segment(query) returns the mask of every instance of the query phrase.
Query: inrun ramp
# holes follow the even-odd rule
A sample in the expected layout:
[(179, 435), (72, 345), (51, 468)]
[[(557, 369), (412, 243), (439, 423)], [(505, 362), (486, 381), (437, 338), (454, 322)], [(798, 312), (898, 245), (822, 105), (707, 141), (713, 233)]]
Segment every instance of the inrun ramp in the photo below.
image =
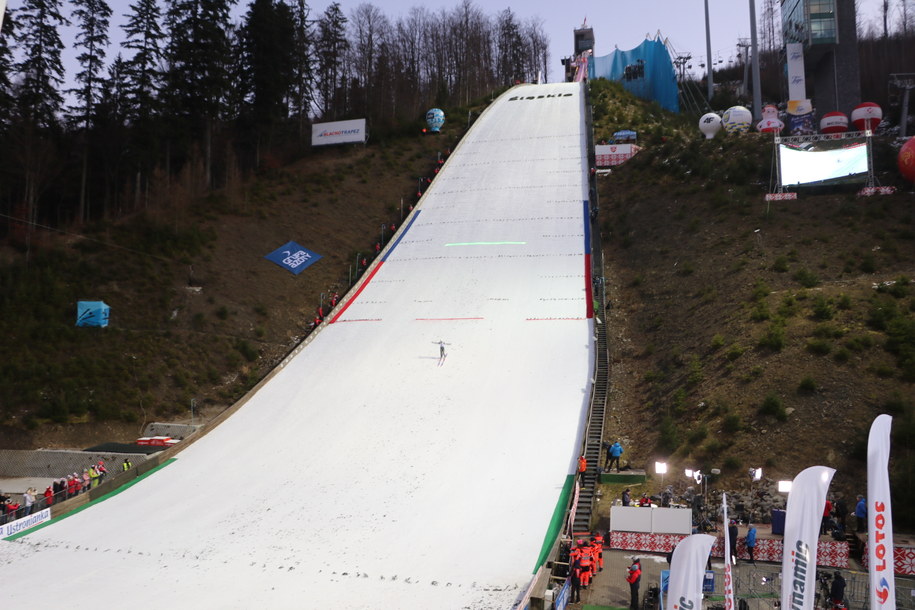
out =
[[(13, 541), (0, 542), (3, 600), (11, 608), (55, 599), (69, 608), (230, 608), (411, 609), (510, 608), (528, 586), (564, 505), (558, 502), (572, 480), (588, 403), (593, 365), (584, 97), (581, 83), (516, 86), (490, 105), (458, 146), (396, 238), (322, 330), (231, 417), (178, 455), (177, 459), (131, 487)], [(441, 362), (439, 342), (445, 342), (446, 358)]]

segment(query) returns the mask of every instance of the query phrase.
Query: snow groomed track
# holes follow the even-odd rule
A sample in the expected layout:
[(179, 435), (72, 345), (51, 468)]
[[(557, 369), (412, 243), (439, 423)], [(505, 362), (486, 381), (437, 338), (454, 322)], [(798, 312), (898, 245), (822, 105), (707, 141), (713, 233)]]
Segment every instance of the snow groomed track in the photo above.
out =
[[(177, 459), (134, 485), (18, 539), (0, 543), (3, 600), (11, 607), (57, 600), (70, 608), (390, 608), (407, 609), (510, 608), (528, 585), (551, 535), (551, 520), (571, 482), (587, 409), (593, 365), (593, 328), (590, 314), (586, 140), (581, 83), (517, 86), (491, 104), (456, 149), (397, 238), (323, 330), (230, 418), (178, 455)], [(447, 357), (440, 363), (438, 341), (446, 342)]]

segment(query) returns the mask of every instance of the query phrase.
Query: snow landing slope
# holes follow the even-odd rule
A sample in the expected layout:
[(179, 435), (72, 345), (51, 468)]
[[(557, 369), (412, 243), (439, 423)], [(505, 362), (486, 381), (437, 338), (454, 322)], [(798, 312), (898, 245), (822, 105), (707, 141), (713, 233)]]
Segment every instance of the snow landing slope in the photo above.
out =
[[(379, 263), (368, 271), (365, 285), (339, 307), (332, 322), (270, 379), (236, 414), (178, 455), (177, 459), (131, 487), (16, 540), (0, 543), (3, 600), (10, 607), (60, 600), (69, 608), (389, 608), (408, 609), (509, 608), (529, 584), (563, 486), (573, 472), (590, 390), (593, 339), (586, 268), (587, 171), (583, 92), (579, 83), (516, 86), (493, 103), (463, 139)], [(438, 341), (444, 341), (447, 357), (440, 366)]]

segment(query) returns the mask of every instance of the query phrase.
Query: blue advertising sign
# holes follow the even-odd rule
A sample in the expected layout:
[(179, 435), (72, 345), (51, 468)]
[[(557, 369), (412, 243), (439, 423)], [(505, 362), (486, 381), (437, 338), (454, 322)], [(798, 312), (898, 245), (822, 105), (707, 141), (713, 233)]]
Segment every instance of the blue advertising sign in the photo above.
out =
[(297, 275), (309, 266), (321, 258), (321, 256), (306, 249), (291, 240), (265, 257), (267, 259)]

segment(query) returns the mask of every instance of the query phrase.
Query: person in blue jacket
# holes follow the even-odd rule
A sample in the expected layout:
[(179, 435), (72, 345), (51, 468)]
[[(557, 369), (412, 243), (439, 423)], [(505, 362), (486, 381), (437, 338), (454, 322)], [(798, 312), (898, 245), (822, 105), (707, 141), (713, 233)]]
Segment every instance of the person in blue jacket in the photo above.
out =
[(604, 470), (609, 471), (615, 460), (617, 473), (620, 471), (620, 456), (623, 454), (624, 450), (618, 441), (607, 447), (606, 458), (606, 462)]
[(746, 536), (745, 543), (749, 557), (750, 562), (755, 565), (754, 553), (756, 544), (757, 531), (755, 526), (751, 522)]
[(857, 532), (865, 532), (868, 530), (867, 517), (867, 506), (866, 499), (861, 495), (857, 496), (858, 501), (855, 510), (855, 514), (857, 521)]

